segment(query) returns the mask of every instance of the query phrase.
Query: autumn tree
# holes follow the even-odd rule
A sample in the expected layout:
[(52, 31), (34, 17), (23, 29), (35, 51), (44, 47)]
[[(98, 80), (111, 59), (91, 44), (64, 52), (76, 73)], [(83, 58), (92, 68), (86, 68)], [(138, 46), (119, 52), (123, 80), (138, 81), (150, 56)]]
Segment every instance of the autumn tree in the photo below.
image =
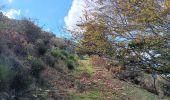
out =
[[(84, 18), (81, 22), (77, 24), (78, 28), (82, 30), (78, 32), (79, 40), (79, 47), (83, 47), (87, 50), (93, 51), (94, 53), (99, 52), (106, 55), (113, 54), (105, 51), (113, 52), (114, 50), (115, 54), (110, 56), (115, 59), (122, 63), (127, 67), (134, 70), (142, 70), (148, 69), (155, 73), (164, 74), (170, 74), (170, 48), (168, 45), (169, 33), (168, 35), (170, 23), (169, 21), (170, 1), (166, 0), (88, 0), (87, 4), (89, 8), (85, 11)], [(76, 32), (78, 31), (73, 31), (73, 36)], [(111, 48), (116, 48), (116, 49), (109, 49)]]
[[(90, 23), (86, 23), (86, 25), (79, 25), (79, 27), (85, 28), (85, 29), (77, 47), (77, 51), (80, 53), (92, 55), (90, 54), (96, 54), (102, 56), (107, 54), (108, 55), (112, 55), (114, 52), (114, 48), (110, 42), (108, 38), (105, 34), (107, 30), (105, 32), (104, 29), (106, 27), (101, 25), (103, 24), (98, 24), (91, 22)], [(102, 31), (97, 31), (99, 30), (104, 30)]]

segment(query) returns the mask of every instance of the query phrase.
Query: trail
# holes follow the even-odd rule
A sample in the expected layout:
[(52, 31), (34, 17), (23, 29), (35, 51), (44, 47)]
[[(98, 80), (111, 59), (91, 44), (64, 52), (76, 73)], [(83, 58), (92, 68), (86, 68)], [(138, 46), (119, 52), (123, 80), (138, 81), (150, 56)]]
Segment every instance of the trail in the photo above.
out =
[[(157, 96), (146, 91), (140, 88), (135, 87), (133, 84), (122, 81), (121, 81), (118, 79), (111, 77), (114, 75), (109, 71), (102, 65), (97, 65), (89, 66), (88, 61), (89, 60), (84, 60), (83, 63), (83, 65), (87, 65), (80, 68), (88, 69), (90, 67), (95, 71), (89, 75), (87, 70), (83, 70), (83, 72), (79, 75), (76, 74), (76, 80), (70, 85), (68, 85), (68, 80), (65, 84), (65, 91), (63, 91), (65, 94), (65, 96), (69, 96), (66, 94), (71, 94), (72, 96), (67, 100), (159, 100)], [(63, 99), (66, 100), (68, 99)], [(95, 92), (95, 96), (94, 94)]]
[(123, 91), (125, 87), (123, 87), (123, 82), (118, 81), (120, 80), (114, 79), (113, 80), (112, 76), (111, 72), (106, 69), (105, 67), (101, 66), (93, 66), (94, 72), (89, 78), (89, 76), (85, 74), (81, 76), (79, 80), (82, 85), (83, 88), (80, 88), (83, 90), (79, 93), (81, 94), (85, 94), (84, 95), (90, 91), (92, 91), (96, 90), (99, 94), (100, 100), (115, 100), (115, 96), (112, 94), (120, 94), (120, 95), (116, 97), (121, 98), (123, 94), (125, 97), (126, 93), (123, 93)]

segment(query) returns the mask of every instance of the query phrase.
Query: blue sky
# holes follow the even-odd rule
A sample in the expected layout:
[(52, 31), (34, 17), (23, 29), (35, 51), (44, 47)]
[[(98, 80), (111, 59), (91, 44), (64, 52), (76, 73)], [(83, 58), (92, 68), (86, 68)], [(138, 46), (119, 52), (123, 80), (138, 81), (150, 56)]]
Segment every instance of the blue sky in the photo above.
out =
[(45, 25), (44, 28), (44, 30), (50, 31), (54, 32), (57, 36), (61, 36), (63, 34), (60, 30), (61, 27), (75, 24), (75, 23), (80, 16), (82, 8), (80, 5), (82, 4), (82, 0), (0, 0), (0, 4), (3, 5), (1, 4), (5, 5), (5, 9), (3, 9), (5, 15), (9, 17), (9, 18), (18, 19), (25, 17), (35, 19), (38, 25), (41, 26)]

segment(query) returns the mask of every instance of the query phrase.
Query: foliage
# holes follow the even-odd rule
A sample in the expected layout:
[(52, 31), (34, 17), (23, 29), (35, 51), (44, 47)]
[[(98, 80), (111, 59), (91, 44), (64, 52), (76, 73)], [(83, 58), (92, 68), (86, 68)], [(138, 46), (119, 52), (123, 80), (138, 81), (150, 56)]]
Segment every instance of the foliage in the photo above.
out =
[(67, 65), (68, 69), (72, 70), (73, 69), (76, 67), (76, 63), (72, 60), (67, 60)]
[(15, 90), (17, 92), (21, 91), (21, 92), (27, 89), (28, 89), (28, 88), (32, 82), (32, 78), (28, 75), (24, 75), (27, 74), (29, 74), (25, 72), (25, 74), (23, 70), (23, 72), (18, 72), (15, 76), (11, 83), (10, 88)]
[(76, 67), (74, 71), (73, 69), (72, 75), (73, 73), (73, 76), (78, 77), (82, 75), (83, 73), (87, 73), (91, 75), (93, 72), (94, 74), (94, 70), (92, 65), (90, 59), (86, 60), (82, 60), (78, 63), (80, 63), (79, 66)]
[(39, 55), (44, 55), (46, 53), (47, 49), (45, 46), (46, 45), (41, 45), (38, 47), (38, 51)]
[[(54, 98), (55, 100), (59, 96), (61, 97), (62, 94), (57, 94), (56, 97), (52, 96), (49, 92), (52, 89), (56, 90), (54, 94), (58, 92), (62, 92), (63, 91), (57, 89), (61, 87), (53, 87), (50, 85), (55, 84), (50, 80), (53, 78), (59, 78), (64, 81), (67, 80), (62, 76), (68, 73), (68, 70), (67, 65), (70, 68), (77, 66), (77, 57), (74, 56), (74, 54), (69, 53), (66, 51), (70, 50), (65, 43), (66, 43), (65, 39), (54, 37), (56, 36), (52, 33), (43, 31), (40, 27), (35, 24), (35, 20), (27, 19), (17, 20), (8, 18), (1, 13), (0, 14), (0, 60), (4, 58), (4, 61), (0, 61), (0, 98), (2, 99), (8, 99), (15, 98), (16, 100), (39, 99), (43, 99), (43, 97), (48, 97), (44, 99), (49, 99)], [(52, 55), (48, 51), (52, 50), (52, 47), (59, 47), (58, 49), (62, 56), (56, 57)], [(46, 71), (46, 68), (50, 68), (48, 67), (51, 66), (53, 70), (49, 72)], [(53, 67), (56, 67), (59, 66), (64, 71), (61, 71)], [(44, 77), (47, 73), (51, 76), (49, 77)], [(56, 39), (55, 44), (52, 39)], [(3, 97), (5, 96), (8, 98), (1, 98), (2, 96)], [(38, 95), (42, 94), (42, 98)], [(38, 94), (40, 90), (42, 93)], [(46, 89), (50, 90), (48, 91), (44, 90)], [(54, 77), (52, 74), (54, 74), (55, 73)], [(50, 94), (50, 97), (47, 96)], [(65, 50), (61, 50), (61, 48), (63, 49)], [(59, 44), (60, 46), (56, 45)], [(61, 74), (57, 73), (60, 72)]]
[(164, 84), (163, 86), (163, 90), (166, 95), (169, 96), (170, 96), (170, 86), (168, 84)]
[(28, 59), (29, 60), (30, 60), (32, 70), (31, 68), (32, 72), (32, 73), (35, 77), (39, 77), (40, 72), (45, 69), (45, 65), (43, 61), (41, 59), (32, 57), (33, 56), (29, 56)]
[(67, 59), (65, 57), (58, 48), (54, 48), (50, 51), (51, 53), (51, 55), (57, 58), (62, 59)]
[(37, 41), (37, 45), (36, 43), (38, 50), (38, 54), (40, 55), (44, 55), (47, 51), (48, 50), (47, 46), (44, 42), (44, 41), (40, 39), (38, 40)]
[(12, 79), (13, 79), (14, 73), (10, 68), (10, 67), (4, 64), (1, 64), (0, 67), (0, 80), (2, 81), (6, 81), (4, 80), (8, 81)]
[(29, 78), (29, 75), (24, 75), (27, 73), (24, 73), (25, 71), (18, 69), (17, 70), (12, 68), (13, 67), (9, 67), (9, 65), (1, 63), (0, 68), (0, 90), (3, 91), (8, 91), (8, 89), (12, 89), (16, 91), (17, 92), (21, 91), (22, 89), (22, 91), (28, 88), (28, 87), (31, 83), (31, 78)]
[(35, 25), (34, 22), (28, 19), (23, 19), (21, 22), (22, 27), (23, 25), (22, 31), (26, 34), (26, 38), (27, 37), (29, 42), (34, 42), (39, 38), (41, 37), (41, 28)]
[(68, 69), (74, 69), (76, 67), (78, 60), (76, 56), (72, 54), (69, 54), (68, 51), (64, 50), (61, 50), (57, 48), (53, 48), (51, 51), (51, 55), (59, 59), (64, 60), (67, 64)]
[[(167, 96), (170, 97), (170, 88), (169, 81), (167, 82), (159, 82), (161, 90), (162, 90), (164, 94), (162, 94)], [(166, 77), (165, 76), (165, 78), (166, 78)], [(168, 78), (167, 77), (167, 79), (168, 79)]]
[(49, 67), (54, 67), (54, 66), (56, 62), (56, 61), (55, 57), (54, 57), (50, 55), (46, 55), (45, 60), (47, 65), (51, 66)]
[(96, 54), (101, 55), (108, 54), (112, 55), (114, 52), (114, 47), (113, 49), (112, 45), (109, 40), (109, 37), (105, 36), (105, 30), (104, 32), (102, 31), (97, 31), (99, 30), (103, 30), (102, 28), (104, 27), (100, 25), (100, 26), (97, 24), (89, 22), (90, 23), (92, 24), (87, 24), (79, 27), (82, 27), (86, 29), (84, 33), (83, 34), (82, 38), (79, 42), (78, 46), (77, 47), (77, 52), (81, 54), (87, 54), (91, 55), (92, 54)]
[(99, 95), (98, 91), (89, 91), (91, 92), (87, 93), (87, 95), (79, 95), (75, 93), (70, 94), (70, 99), (73, 100), (88, 100), (86, 99), (91, 100), (98, 100), (99, 99)]
[[(81, 52), (85, 52), (91, 54), (96, 54), (100, 55), (109, 56), (113, 59), (118, 61), (130, 70), (136, 71), (137, 70), (142, 70), (148, 68), (154, 73), (160, 74), (164, 73), (156, 68), (162, 68), (170, 65), (169, 59), (170, 55), (170, 49), (168, 46), (169, 32), (168, 34), (169, 19), (168, 14), (169, 16), (169, 1), (163, 0), (130, 0), (132, 1), (126, 0), (113, 0), (109, 1), (105, 0), (99, 0), (95, 1), (91, 0), (87, 0), (87, 4), (90, 8), (85, 11), (83, 20), (77, 24), (79, 31), (71, 31), (76, 39), (79, 43), (78, 50), (81, 46), (83, 48)], [(164, 72), (166, 74), (170, 72)]]
[(0, 89), (1, 91), (5, 89), (5, 90), (8, 89), (10, 84), (9, 83), (13, 80), (15, 76), (15, 72), (11, 70), (11, 68), (5, 64), (2, 64), (1, 62), (0, 67)]

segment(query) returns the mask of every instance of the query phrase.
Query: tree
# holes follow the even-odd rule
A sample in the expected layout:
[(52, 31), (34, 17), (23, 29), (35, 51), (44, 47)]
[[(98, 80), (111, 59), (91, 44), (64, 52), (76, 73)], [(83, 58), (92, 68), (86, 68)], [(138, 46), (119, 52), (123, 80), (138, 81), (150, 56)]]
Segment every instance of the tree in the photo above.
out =
[[(84, 16), (84, 20), (77, 25), (82, 31), (79, 31), (80, 35), (75, 36), (80, 36), (79, 40), (81, 46), (87, 48), (83, 50), (90, 50), (94, 52), (99, 52), (108, 55), (112, 53), (103, 52), (107, 45), (112, 48), (117, 48), (115, 49), (110, 49), (107, 51), (116, 52), (113, 58), (115, 58), (121, 62), (127, 67), (134, 70), (148, 69), (152, 70), (152, 72), (160, 74), (164, 73), (169, 74), (170, 72), (166, 70), (166, 72), (161, 68), (169, 68), (170, 64), (170, 48), (168, 45), (168, 38), (169, 40), (168, 30), (170, 25), (169, 20), (170, 1), (164, 0), (88, 0), (90, 6), (85, 12)], [(102, 37), (98, 41), (98, 36)], [(101, 42), (104, 40), (106, 42)]]
[(82, 24), (78, 26), (86, 29), (83, 33), (82, 40), (81, 38), (77, 47), (77, 51), (80, 53), (87, 54), (96, 54), (102, 56), (107, 54), (108, 55), (112, 55), (114, 52), (114, 47), (113, 49), (112, 45), (109, 40), (109, 37), (108, 37), (104, 34), (108, 32), (104, 31), (98, 31), (100, 30), (104, 30), (105, 26), (102, 26), (101, 24), (97, 24), (92, 22), (91, 23), (87, 23), (84, 25)]

